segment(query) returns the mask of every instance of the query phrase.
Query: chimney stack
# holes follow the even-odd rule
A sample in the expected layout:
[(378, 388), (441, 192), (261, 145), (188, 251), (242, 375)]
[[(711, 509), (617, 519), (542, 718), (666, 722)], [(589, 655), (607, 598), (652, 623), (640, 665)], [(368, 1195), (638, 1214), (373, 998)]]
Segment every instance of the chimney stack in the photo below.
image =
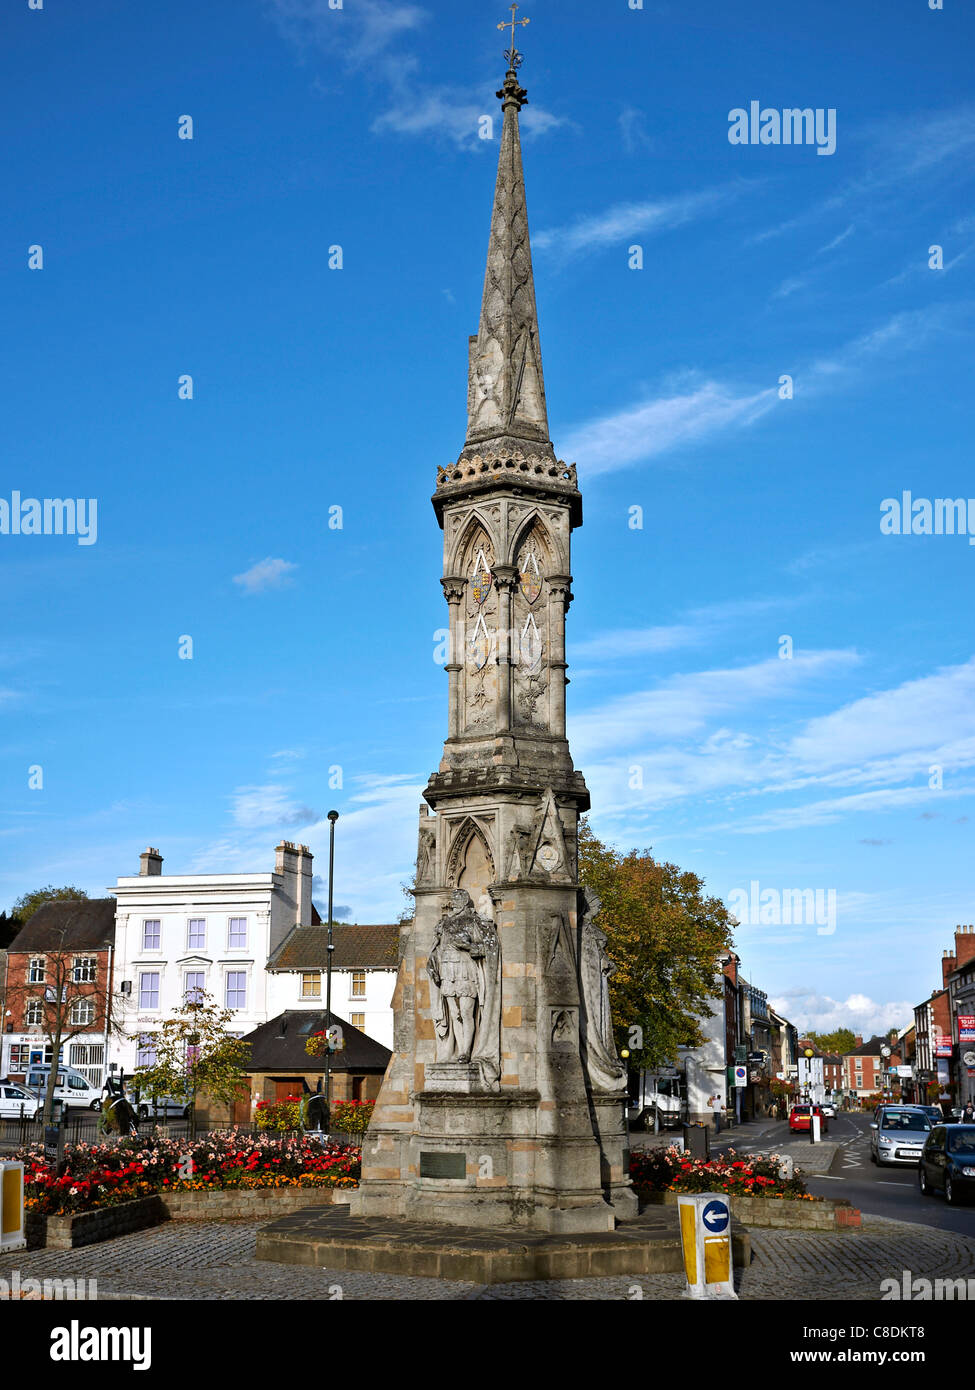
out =
[(140, 876), (157, 876), (161, 875), (163, 859), (158, 849), (148, 847), (140, 856)]
[(955, 949), (956, 965), (952, 968), (959, 968), (969, 963), (975, 956), (975, 929), (970, 925), (961, 925), (956, 927), (955, 936)]
[(855, 1048), (861, 1047), (863, 1043), (863, 1039), (861, 1035), (855, 1035)]
[(313, 856), (308, 846), (299, 843), (297, 847), (298, 877), (297, 913), (296, 925), (307, 925), (311, 924), (312, 902)]

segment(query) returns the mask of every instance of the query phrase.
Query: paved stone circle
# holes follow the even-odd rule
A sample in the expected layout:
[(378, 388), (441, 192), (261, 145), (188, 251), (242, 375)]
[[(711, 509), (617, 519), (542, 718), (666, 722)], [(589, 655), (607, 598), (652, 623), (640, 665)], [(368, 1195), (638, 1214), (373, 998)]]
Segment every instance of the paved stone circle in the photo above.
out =
[[(435, 1300), (673, 1300), (683, 1298), (684, 1281), (679, 1274), (490, 1285), (395, 1275), (370, 1274), (259, 1262), (253, 1257), (257, 1221), (173, 1222), (77, 1250), (16, 1252), (0, 1257), (0, 1278), (9, 1280), (12, 1269), (19, 1269), (21, 1278), (97, 1279), (99, 1300), (126, 1299), (211, 1301), (356, 1300), (418, 1301)], [(866, 1215), (862, 1231), (837, 1233), (750, 1229), (754, 1260), (748, 1269), (735, 1273), (739, 1297), (744, 1300), (878, 1300), (881, 1280), (909, 1270), (917, 1278), (975, 1278), (975, 1240), (957, 1233)]]

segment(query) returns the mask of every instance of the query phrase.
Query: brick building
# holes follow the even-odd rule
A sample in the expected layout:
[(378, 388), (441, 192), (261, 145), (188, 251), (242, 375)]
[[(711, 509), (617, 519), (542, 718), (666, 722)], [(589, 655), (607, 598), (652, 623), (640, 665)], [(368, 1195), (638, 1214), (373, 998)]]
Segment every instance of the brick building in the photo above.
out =
[(58, 1064), (70, 1066), (85, 1075), (91, 1084), (100, 1088), (105, 1080), (106, 1051), (112, 1029), (115, 898), (54, 901), (43, 904), (16, 935), (7, 952), (3, 1034), (0, 1052), (0, 1074), (22, 1082), (30, 1066), (53, 1063), (53, 1045), (60, 1017), (61, 1035)]

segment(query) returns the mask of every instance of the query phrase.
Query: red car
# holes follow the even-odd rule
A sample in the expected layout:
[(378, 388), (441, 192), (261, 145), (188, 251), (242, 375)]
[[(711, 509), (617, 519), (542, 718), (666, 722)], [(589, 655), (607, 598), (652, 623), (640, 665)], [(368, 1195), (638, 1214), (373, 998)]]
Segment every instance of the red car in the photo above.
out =
[(789, 1131), (796, 1131), (809, 1132), (811, 1120), (811, 1113), (820, 1117), (820, 1133), (828, 1133), (828, 1119), (819, 1106), (801, 1105), (793, 1105), (789, 1117)]

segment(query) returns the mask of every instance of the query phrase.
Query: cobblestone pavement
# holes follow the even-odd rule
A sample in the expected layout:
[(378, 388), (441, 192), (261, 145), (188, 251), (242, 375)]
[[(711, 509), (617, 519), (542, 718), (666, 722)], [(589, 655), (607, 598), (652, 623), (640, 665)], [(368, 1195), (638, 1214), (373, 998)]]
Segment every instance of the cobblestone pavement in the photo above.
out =
[[(676, 1274), (525, 1283), (489, 1286), (397, 1275), (364, 1274), (255, 1261), (253, 1254), (257, 1222), (175, 1222), (79, 1250), (18, 1252), (0, 1258), (0, 1278), (8, 1279), (15, 1268), (22, 1278), (97, 1279), (99, 1299), (191, 1300), (472, 1300), (675, 1300), (683, 1296), (683, 1278)], [(915, 1278), (975, 1278), (975, 1240), (952, 1232), (875, 1217), (864, 1217), (863, 1232), (827, 1233), (751, 1229), (753, 1263), (735, 1276), (740, 1298), (748, 1300), (879, 1300), (881, 1280), (909, 1270)]]

